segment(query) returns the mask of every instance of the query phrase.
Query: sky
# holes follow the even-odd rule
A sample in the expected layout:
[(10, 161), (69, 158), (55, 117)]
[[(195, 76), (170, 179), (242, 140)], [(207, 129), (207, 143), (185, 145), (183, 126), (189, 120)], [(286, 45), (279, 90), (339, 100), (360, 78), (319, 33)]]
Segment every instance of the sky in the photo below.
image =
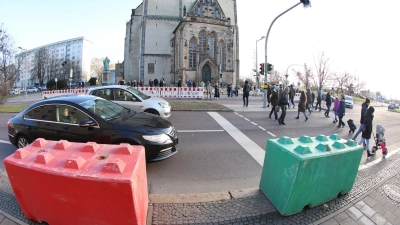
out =
[[(240, 77), (254, 77), (252, 70), (260, 67), (255, 62), (256, 43), (257, 43), (258, 63), (265, 62), (265, 53), (267, 52), (268, 62), (273, 64), (275, 69), (284, 75), (290, 65), (297, 64), (288, 69), (288, 81), (296, 83), (292, 69), (304, 72), (304, 66), (296, 66), (305, 64), (316, 73), (315, 61), (322, 52), (329, 58), (330, 71), (338, 73), (347, 72), (356, 76), (360, 82), (366, 82), (366, 89), (372, 92), (379, 91), (388, 98), (400, 99), (400, 77), (397, 73), (397, 63), (400, 58), (400, 34), (399, 29), (400, 15), (397, 11), (400, 7), (400, 1), (392, 0), (377, 1), (367, 0), (311, 0), (311, 7), (305, 9), (301, 4), (278, 18), (271, 28), (268, 38), (267, 49), (265, 47), (265, 39), (257, 42), (262, 36), (266, 36), (273, 19), (297, 3), (297, 0), (237, 0), (238, 21), (240, 40), (239, 45)], [(23, 0), (0, 0), (0, 21), (15, 40), (15, 46), (31, 49), (52, 43), (73, 38), (84, 36), (93, 42), (92, 57), (108, 57), (112, 63), (122, 62), (124, 58), (124, 43), (126, 24), (130, 18), (131, 10), (137, 7), (143, 1), (137, 0), (121, 0), (113, 2), (103, 0), (91, 1), (79, 1), (75, 0), (65, 1), (43, 0), (39, 1)]]

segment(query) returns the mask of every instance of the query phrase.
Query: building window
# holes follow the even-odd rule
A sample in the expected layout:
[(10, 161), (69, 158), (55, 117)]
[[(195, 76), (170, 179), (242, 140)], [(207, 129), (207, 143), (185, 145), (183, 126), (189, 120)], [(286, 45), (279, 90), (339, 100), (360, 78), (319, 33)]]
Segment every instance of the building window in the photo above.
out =
[(199, 35), (199, 44), (200, 60), (202, 60), (206, 57), (207, 51), (207, 35), (205, 31), (201, 31)]
[(197, 60), (195, 59), (197, 59), (196, 52), (197, 44), (195, 38), (193, 38), (190, 40), (189, 49), (189, 68), (194, 68), (198, 65), (196, 65)]
[(209, 36), (208, 43), (209, 51), (209, 55), (211, 59), (214, 59), (214, 55), (215, 51), (214, 53), (215, 45), (215, 34), (213, 33), (212, 32)]
[(154, 65), (155, 67), (154, 63), (148, 63), (148, 74), (154, 74)]

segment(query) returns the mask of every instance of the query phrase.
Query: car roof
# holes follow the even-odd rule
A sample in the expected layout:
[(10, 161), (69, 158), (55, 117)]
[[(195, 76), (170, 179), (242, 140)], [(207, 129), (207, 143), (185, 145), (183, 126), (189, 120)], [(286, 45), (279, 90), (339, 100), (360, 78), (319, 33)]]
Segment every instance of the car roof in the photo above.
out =
[(78, 104), (85, 101), (98, 98), (97, 96), (89, 95), (65, 95), (61, 96), (58, 96), (42, 100), (41, 103), (50, 103), (55, 101), (60, 102), (64, 102), (62, 101), (69, 102), (70, 102)]
[(102, 86), (91, 88), (90, 89), (90, 90), (94, 90), (108, 88), (115, 88), (126, 89), (131, 86), (121, 85), (108, 85), (106, 86)]

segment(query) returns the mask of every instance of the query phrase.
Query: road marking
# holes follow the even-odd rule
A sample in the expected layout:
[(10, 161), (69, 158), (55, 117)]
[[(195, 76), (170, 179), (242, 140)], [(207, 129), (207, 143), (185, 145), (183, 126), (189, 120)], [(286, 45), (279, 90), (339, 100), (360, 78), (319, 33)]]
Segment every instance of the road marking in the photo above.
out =
[(257, 126), (259, 124), (257, 124), (253, 122), (250, 122), (253, 124)]
[(224, 130), (178, 130), (179, 133), (194, 132), (224, 132)]
[(250, 121), (249, 119), (245, 118), (244, 117), (245, 120)]
[(8, 141), (6, 141), (0, 140), (0, 143), (8, 144), (12, 144)]
[(275, 137), (277, 136), (273, 134), (270, 132), (266, 132), (269, 134), (274, 137)]
[(243, 116), (238, 114), (238, 116), (242, 117), (243, 119)]
[(261, 148), (244, 134), (228, 121), (226, 119), (216, 112), (208, 112), (208, 113), (211, 117), (215, 119), (216, 122), (220, 124), (220, 126), (238, 142), (258, 163), (262, 166), (263, 166), (264, 161), (265, 153), (264, 149)]
[(259, 126), (258, 127), (264, 131), (267, 129), (262, 128), (264, 127)]

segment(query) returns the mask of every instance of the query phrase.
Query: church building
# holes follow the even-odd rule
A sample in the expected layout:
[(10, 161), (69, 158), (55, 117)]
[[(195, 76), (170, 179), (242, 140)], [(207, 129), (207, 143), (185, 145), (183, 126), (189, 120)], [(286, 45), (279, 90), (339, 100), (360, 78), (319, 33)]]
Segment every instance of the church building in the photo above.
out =
[(148, 85), (150, 79), (159, 79), (164, 78), (166, 85), (176, 85), (180, 78), (185, 85), (189, 80), (198, 84), (202, 81), (208, 83), (237, 84), (239, 77), (239, 32), (237, 24), (237, 11), (236, 0), (144, 0), (137, 8), (132, 10), (131, 18), (126, 25), (126, 31), (124, 55), (124, 80), (141, 80), (144, 85)]

